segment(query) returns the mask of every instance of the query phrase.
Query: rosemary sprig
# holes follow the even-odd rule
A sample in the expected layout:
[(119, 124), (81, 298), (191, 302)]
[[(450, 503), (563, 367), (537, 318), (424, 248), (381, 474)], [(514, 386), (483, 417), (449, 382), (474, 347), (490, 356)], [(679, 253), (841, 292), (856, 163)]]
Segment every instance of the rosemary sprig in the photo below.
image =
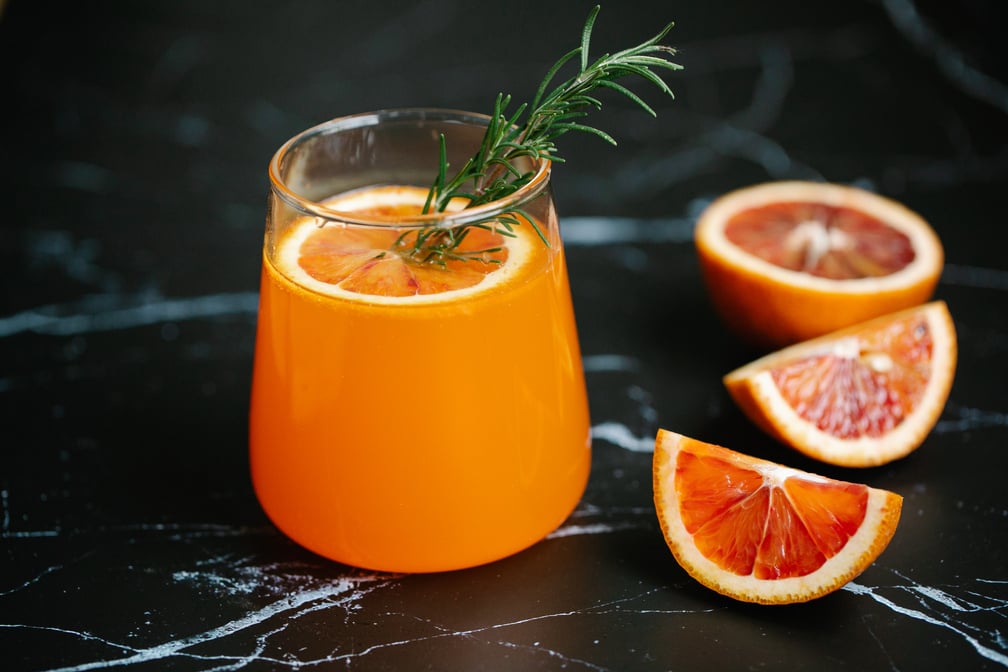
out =
[[(452, 200), (460, 197), (467, 200), (467, 208), (485, 204), (508, 196), (530, 182), (535, 173), (517, 169), (516, 162), (521, 159), (564, 161), (557, 153), (555, 139), (571, 131), (590, 133), (613, 145), (618, 143), (608, 133), (579, 121), (593, 109), (602, 109), (602, 101), (593, 94), (599, 89), (609, 89), (623, 95), (652, 116), (657, 114), (641, 97), (617, 81), (627, 76), (638, 76), (653, 84), (663, 93), (672, 96), (671, 90), (654, 69), (680, 70), (682, 66), (667, 60), (676, 50), (660, 43), (673, 27), (671, 22), (652, 38), (636, 46), (589, 61), (589, 49), (593, 27), (600, 8), (597, 4), (590, 12), (583, 28), (580, 45), (562, 56), (549, 70), (540, 85), (531, 104), (521, 104), (511, 116), (506, 115), (512, 96), (499, 94), (479, 150), (449, 179), (445, 136), (441, 135), (438, 173), (429, 191), (424, 212), (443, 212)], [(513, 227), (524, 221), (531, 223), (544, 243), (548, 245), (545, 235), (526, 213), (518, 212), (453, 228), (432, 226), (422, 230), (407, 243), (403, 237), (398, 244), (410, 246), (406, 254), (419, 261), (443, 264), (450, 259), (486, 258), (493, 250), (457, 252), (469, 227), (491, 228), (505, 235), (513, 235)], [(563, 67), (580, 56), (578, 73), (554, 86), (553, 82)]]

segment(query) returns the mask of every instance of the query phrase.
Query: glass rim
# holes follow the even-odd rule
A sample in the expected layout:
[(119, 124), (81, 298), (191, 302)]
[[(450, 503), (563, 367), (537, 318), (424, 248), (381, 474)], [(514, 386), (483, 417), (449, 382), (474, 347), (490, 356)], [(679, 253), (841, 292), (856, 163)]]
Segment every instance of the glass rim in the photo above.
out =
[(319, 201), (304, 197), (288, 187), (281, 175), (280, 163), (299, 145), (313, 137), (352, 129), (378, 125), (384, 121), (418, 120), (441, 121), (456, 121), (486, 127), (491, 119), (489, 115), (447, 108), (421, 107), (391, 108), (353, 114), (334, 118), (301, 131), (283, 143), (270, 160), (268, 171), (271, 191), (288, 204), (306, 215), (352, 225), (404, 229), (416, 229), (433, 226), (451, 228), (489, 219), (514, 211), (541, 194), (549, 184), (552, 162), (547, 158), (529, 159), (536, 170), (530, 182), (503, 198), (471, 208), (410, 216), (377, 216), (363, 217), (327, 207)]

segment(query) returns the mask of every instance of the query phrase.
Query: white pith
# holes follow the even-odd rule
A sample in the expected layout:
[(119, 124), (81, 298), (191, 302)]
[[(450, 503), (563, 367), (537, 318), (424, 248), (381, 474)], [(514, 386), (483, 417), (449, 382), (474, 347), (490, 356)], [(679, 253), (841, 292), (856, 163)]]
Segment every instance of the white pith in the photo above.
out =
[(821, 259), (830, 252), (836, 250), (848, 250), (852, 245), (852, 238), (843, 231), (833, 228), (828, 229), (822, 222), (815, 220), (806, 220), (798, 224), (788, 235), (784, 244), (791, 249), (805, 249), (804, 269), (806, 270), (816, 267)]

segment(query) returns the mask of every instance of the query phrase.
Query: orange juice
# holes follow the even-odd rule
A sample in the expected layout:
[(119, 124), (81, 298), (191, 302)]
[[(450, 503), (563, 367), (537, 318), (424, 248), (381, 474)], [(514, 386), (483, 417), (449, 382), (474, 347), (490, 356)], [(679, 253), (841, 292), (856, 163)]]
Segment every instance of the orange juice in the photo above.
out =
[(265, 248), (263, 264), (250, 419), (251, 467), (254, 487), (266, 513), (283, 532), (310, 550), (346, 564), (387, 571), (438, 571), (483, 564), (526, 548), (556, 528), (574, 508), (585, 488), (591, 462), (587, 401), (563, 251), (553, 213), (540, 223), (553, 244), (543, 245), (529, 225), (516, 227), (508, 261), (473, 288), (404, 299), (331, 291), (323, 284), (306, 282), (296, 267), (296, 240), (313, 222), (296, 222)]

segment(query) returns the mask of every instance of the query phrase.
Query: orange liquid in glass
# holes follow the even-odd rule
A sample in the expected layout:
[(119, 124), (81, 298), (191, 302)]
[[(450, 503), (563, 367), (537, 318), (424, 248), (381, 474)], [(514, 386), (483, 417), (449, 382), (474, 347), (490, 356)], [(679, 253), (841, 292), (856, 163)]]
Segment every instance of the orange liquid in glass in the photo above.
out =
[(415, 572), (463, 568), (499, 559), (532, 545), (557, 527), (575, 507), (586, 485), (591, 460), (588, 409), (563, 250), (558, 242), (548, 249), (526, 225), (517, 231), (528, 240), (530, 259), (516, 274), (486, 292), (418, 305), (383, 305), (325, 295), (295, 284), (264, 255), (251, 406), (250, 449), (253, 484), (266, 513), (283, 532), (310, 550), (343, 563), (377, 570)]

